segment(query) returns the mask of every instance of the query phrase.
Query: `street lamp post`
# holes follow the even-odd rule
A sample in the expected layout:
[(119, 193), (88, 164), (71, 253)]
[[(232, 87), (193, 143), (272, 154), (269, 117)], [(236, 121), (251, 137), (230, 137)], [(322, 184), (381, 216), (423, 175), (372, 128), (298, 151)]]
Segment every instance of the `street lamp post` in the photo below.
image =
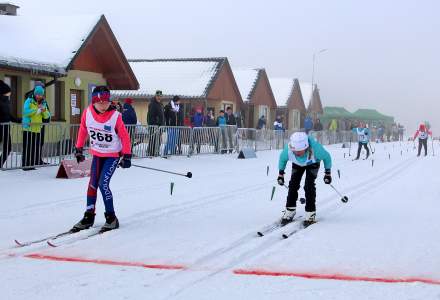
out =
[(313, 98), (314, 81), (315, 67), (315, 65), (316, 55), (326, 51), (329, 49), (324, 48), (326, 49), (322, 49), (317, 52), (316, 51), (313, 55), (313, 59), (312, 76), (312, 85), (311, 90), (312, 88), (312, 94), (311, 94)]

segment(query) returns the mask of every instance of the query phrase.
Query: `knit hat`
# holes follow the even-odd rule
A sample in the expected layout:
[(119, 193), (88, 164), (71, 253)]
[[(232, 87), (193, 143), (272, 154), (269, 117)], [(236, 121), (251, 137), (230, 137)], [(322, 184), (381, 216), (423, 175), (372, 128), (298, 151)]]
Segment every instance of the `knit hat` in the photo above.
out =
[(93, 104), (99, 102), (106, 102), (106, 101), (110, 102), (110, 90), (105, 86), (98, 86), (96, 87), (95, 87), (92, 93), (92, 102)]
[(162, 96), (163, 95), (161, 90), (156, 90), (155, 95), (158, 96)]
[(124, 103), (130, 104), (131, 105), (132, 104), (134, 100), (131, 98), (126, 98), (125, 100), (124, 98)]
[(33, 94), (36, 96), (44, 96), (44, 94), (45, 92), (43, 87), (41, 86), (35, 86)]
[(172, 100), (174, 101), (172, 102), (176, 102), (180, 101), (180, 97), (178, 96), (174, 96)]
[(289, 143), (289, 146), (292, 151), (301, 151), (305, 150), (309, 147), (308, 136), (305, 132), (296, 132), (291, 135)]
[(0, 81), (0, 95), (4, 95), (10, 92), (11, 92), (11, 90), (9, 86), (1, 80)]

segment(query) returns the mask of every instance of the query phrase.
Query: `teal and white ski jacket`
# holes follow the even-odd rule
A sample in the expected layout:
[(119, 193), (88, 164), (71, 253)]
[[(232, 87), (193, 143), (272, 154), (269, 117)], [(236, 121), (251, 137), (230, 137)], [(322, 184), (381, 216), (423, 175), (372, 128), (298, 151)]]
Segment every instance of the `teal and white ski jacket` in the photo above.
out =
[(280, 155), (279, 160), (279, 170), (284, 171), (286, 167), (287, 162), (290, 161), (295, 164), (301, 166), (305, 166), (310, 165), (316, 163), (320, 163), (321, 159), (324, 163), (324, 167), (326, 170), (330, 170), (332, 166), (332, 162), (331, 157), (329, 153), (321, 144), (316, 141), (313, 137), (310, 136), (308, 137), (309, 147), (303, 156), (296, 156), (289, 148), (288, 144), (285, 145), (283, 150)]
[(357, 134), (358, 138), (358, 142), (365, 144), (367, 144), (369, 141), (369, 129), (367, 128), (353, 128), (352, 131)]

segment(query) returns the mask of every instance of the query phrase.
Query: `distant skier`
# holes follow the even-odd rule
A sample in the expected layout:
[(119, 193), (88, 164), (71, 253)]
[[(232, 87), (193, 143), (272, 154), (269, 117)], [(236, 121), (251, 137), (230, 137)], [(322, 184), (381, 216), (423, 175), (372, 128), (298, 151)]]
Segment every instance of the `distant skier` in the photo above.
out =
[(418, 152), (417, 157), (419, 157), (421, 153), (422, 146), (423, 144), (425, 155), (426, 157), (427, 155), (427, 143), (429, 135), (431, 135), (432, 138), (432, 132), (427, 129), (425, 125), (426, 124), (420, 124), (419, 129), (420, 130), (417, 130), (414, 136), (414, 140), (418, 137), (419, 144), (418, 147)]
[(286, 165), (288, 161), (292, 161), (292, 172), (286, 204), (286, 208), (280, 221), (284, 225), (292, 221), (296, 213), (296, 203), (298, 196), (298, 192), (303, 174), (306, 173), (305, 184), (304, 188), (305, 192), (306, 203), (305, 207), (306, 215), (304, 225), (305, 227), (315, 222), (316, 212), (316, 191), (315, 182), (320, 166), (320, 161), (323, 160), (325, 169), (324, 182), (329, 185), (332, 181), (331, 172), (332, 161), (330, 155), (321, 144), (312, 137), (303, 132), (297, 132), (291, 135), (289, 143), (284, 148), (280, 155), (279, 162), (279, 175), (277, 179), (279, 185), (284, 185), (284, 177)]
[(365, 127), (365, 124), (361, 122), (358, 127), (353, 128), (352, 131), (357, 134), (358, 138), (358, 146), (357, 157), (353, 160), (358, 160), (360, 157), (361, 151), (363, 146), (367, 151), (366, 158), (364, 159), (368, 159), (370, 152), (368, 147), (369, 139), (369, 129)]
[[(90, 228), (94, 223), (95, 215), (95, 206), (97, 198), (97, 189), (100, 189), (103, 199), (105, 207), (105, 217), (106, 221), (100, 231), (103, 232), (118, 228), (119, 222), (115, 214), (113, 204), (113, 197), (109, 186), (111, 178), (119, 164), (123, 168), (130, 168), (131, 164), (131, 145), (130, 138), (122, 120), (122, 116), (110, 102), (110, 90), (105, 86), (98, 86), (93, 90), (92, 97), (92, 104), (86, 109), (82, 115), (80, 127), (76, 144), (75, 156), (78, 163), (84, 161), (83, 149), (87, 136), (90, 135), (90, 152), (93, 156), (91, 167), (90, 178), (87, 193), (87, 204), (83, 219), (73, 226), (71, 231), (74, 232)], [(119, 159), (122, 154), (122, 160)]]

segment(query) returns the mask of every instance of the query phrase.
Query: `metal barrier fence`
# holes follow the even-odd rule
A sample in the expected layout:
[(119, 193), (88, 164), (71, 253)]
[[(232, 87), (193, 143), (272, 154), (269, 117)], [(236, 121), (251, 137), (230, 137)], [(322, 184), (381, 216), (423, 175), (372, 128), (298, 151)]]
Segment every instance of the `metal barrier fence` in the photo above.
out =
[[(267, 130), (259, 130), (248, 128), (239, 128), (235, 126), (203, 127), (192, 128), (188, 127), (126, 125), (132, 144), (133, 158), (142, 158), (159, 156), (192, 155), (223, 153), (231, 153), (235, 150), (239, 151), (244, 148), (250, 148), (257, 151), (276, 149), (282, 149), (288, 141), (291, 134), (298, 130), (283, 131)], [(8, 123), (1, 123), (0, 128), (0, 143), (2, 143), (2, 154), (0, 158), (0, 169), (31, 169), (37, 167), (58, 165), (64, 158), (74, 159), (74, 149), (80, 125), (59, 124), (55, 123), (32, 124), (28, 129), (23, 129), (22, 124)], [(347, 142), (357, 142), (357, 135), (351, 131), (311, 131), (310, 134), (319, 142), (324, 145)], [(376, 131), (371, 131), (371, 140), (374, 141)], [(86, 151), (88, 147), (88, 140), (84, 147)]]
[(143, 158), (150, 157), (159, 156), (160, 142), (159, 126), (128, 125), (126, 126), (127, 130), (130, 136), (132, 144), (132, 153), (134, 158)]
[(219, 127), (195, 127), (192, 131), (192, 145), (190, 155), (210, 154), (219, 153), (219, 142), (221, 131)]
[(256, 135), (257, 137), (256, 129), (248, 128), (238, 128), (237, 131), (237, 146), (239, 150), (246, 148), (250, 148), (256, 151), (257, 151), (257, 145), (256, 141), (257, 141)]
[(231, 125), (226, 125), (224, 126), (219, 126), (220, 131), (219, 140), (219, 150), (221, 154), (230, 153), (231, 153), (235, 150), (238, 151), (237, 144), (237, 126)]
[(160, 126), (159, 129), (159, 141), (158, 143), (159, 147), (160, 155), (165, 157), (170, 156), (183, 155), (190, 156), (192, 151), (192, 130), (190, 127), (176, 126)]
[(62, 126), (58, 124), (31, 124), (25, 129), (21, 124), (9, 123), (2, 123), (0, 126), (0, 141), (2, 144), (2, 153), (0, 157), (0, 170), (22, 168), (26, 170), (38, 167), (58, 165), (60, 162), (60, 156), (62, 152), (62, 143), (63, 133)]

